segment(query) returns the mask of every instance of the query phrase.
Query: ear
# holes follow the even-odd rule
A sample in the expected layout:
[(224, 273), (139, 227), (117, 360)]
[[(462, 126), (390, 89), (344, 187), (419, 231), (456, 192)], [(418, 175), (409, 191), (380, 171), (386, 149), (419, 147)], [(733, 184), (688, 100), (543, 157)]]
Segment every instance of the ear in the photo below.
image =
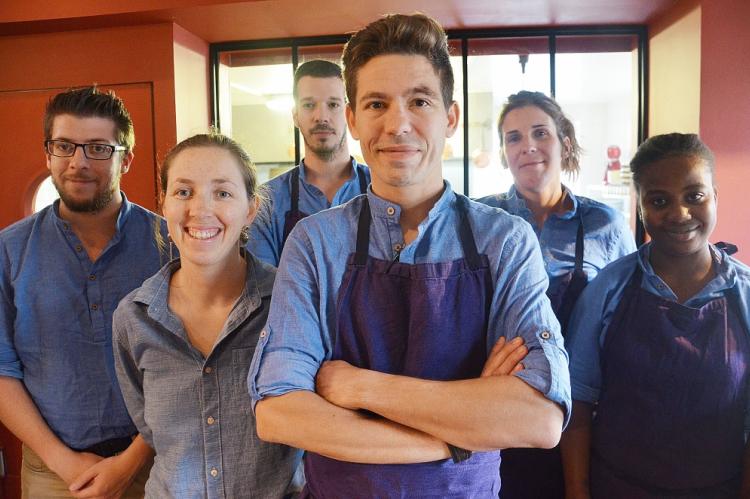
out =
[(346, 111), (346, 119), (349, 130), (351, 135), (355, 140), (359, 140), (359, 135), (356, 130), (356, 118), (354, 110), (352, 107), (351, 103), (347, 103), (345, 113)]
[(562, 146), (562, 159), (567, 159), (571, 156), (572, 150), (572, 145), (571, 141), (569, 137), (565, 136), (563, 139)]
[(456, 101), (453, 101), (447, 110), (448, 125), (446, 131), (446, 138), (449, 138), (453, 136), (458, 126), (460, 115), (460, 110), (458, 105)]
[(134, 154), (132, 151), (128, 151), (125, 155), (124, 153), (121, 163), (120, 168), (121, 173), (124, 174), (128, 173), (130, 167), (134, 158)]
[(260, 200), (257, 195), (253, 199), (249, 206), (246, 221), (246, 225), (251, 225), (256, 217), (260, 206)]

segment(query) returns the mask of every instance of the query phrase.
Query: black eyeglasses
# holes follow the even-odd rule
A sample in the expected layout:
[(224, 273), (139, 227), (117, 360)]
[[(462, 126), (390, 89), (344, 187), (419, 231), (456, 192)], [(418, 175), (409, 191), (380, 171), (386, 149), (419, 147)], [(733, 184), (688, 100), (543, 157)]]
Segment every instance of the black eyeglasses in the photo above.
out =
[(128, 149), (124, 146), (95, 143), (80, 144), (62, 140), (47, 140), (44, 142), (46, 152), (53, 156), (60, 157), (73, 157), (78, 146), (82, 148), (86, 158), (96, 160), (106, 160), (111, 158), (115, 151), (123, 151)]

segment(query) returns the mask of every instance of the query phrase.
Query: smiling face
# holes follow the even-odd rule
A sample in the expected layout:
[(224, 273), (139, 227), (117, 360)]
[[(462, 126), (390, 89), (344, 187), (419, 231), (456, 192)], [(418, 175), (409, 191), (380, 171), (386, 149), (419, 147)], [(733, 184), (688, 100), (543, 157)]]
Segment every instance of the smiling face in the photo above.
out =
[(388, 196), (388, 192), (409, 187), (424, 191), (436, 191), (442, 189), (442, 155), (445, 139), (454, 134), (458, 121), (458, 109), (455, 102), (446, 110), (441, 94), (440, 80), (434, 69), (425, 57), (418, 55), (389, 54), (374, 57), (357, 71), (357, 86), (356, 101), (347, 107), (347, 118), (352, 136), (359, 140), (364, 157), (371, 170), (373, 190), (382, 196)]
[[(120, 200), (120, 177), (128, 171), (133, 158), (132, 152), (116, 151), (108, 160), (97, 160), (85, 158), (83, 148), (77, 147), (72, 157), (58, 157), (47, 154), (47, 164), (53, 183), (61, 198), (62, 208), (81, 213), (96, 213), (110, 206), (111, 202)], [(115, 138), (115, 123), (111, 119), (99, 117), (80, 117), (69, 114), (62, 114), (54, 117), (50, 138), (54, 140), (64, 140), (78, 144), (95, 143), (118, 145)]]
[(691, 156), (673, 156), (655, 162), (644, 168), (639, 185), (639, 205), (645, 228), (653, 240), (652, 251), (657, 252), (662, 256), (677, 256), (704, 255), (708, 250), (708, 239), (716, 224), (717, 193), (713, 183), (710, 167), (703, 159)]
[(536, 106), (527, 106), (514, 109), (507, 114), (501, 126), (503, 137), (503, 147), (502, 154), (514, 178), (515, 185), (522, 192), (539, 192), (559, 186), (561, 173), (563, 156), (570, 148), (570, 141), (566, 136), (562, 144), (558, 136), (558, 132), (552, 117)]
[(167, 172), (167, 188), (162, 206), (171, 239), (179, 250), (181, 259), (185, 263), (203, 266), (224, 266), (239, 257), (238, 243), (242, 228), (252, 222), (255, 214), (255, 203), (249, 199), (237, 159), (228, 151), (218, 147), (206, 146), (186, 148), (174, 157)]
[(348, 150), (346, 146), (346, 122), (344, 110), (345, 102), (344, 86), (342, 80), (336, 77), (321, 78), (310, 76), (304, 76), (297, 82), (297, 98), (293, 115), (294, 123), (300, 130), (304, 139), (306, 155), (313, 154), (324, 160), (329, 160), (341, 152), (348, 156)]

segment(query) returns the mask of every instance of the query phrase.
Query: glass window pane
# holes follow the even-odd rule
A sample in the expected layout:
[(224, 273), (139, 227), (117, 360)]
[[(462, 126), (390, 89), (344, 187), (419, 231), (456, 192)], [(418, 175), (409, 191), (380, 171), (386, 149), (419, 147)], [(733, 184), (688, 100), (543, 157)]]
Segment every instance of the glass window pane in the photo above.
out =
[(501, 108), (508, 96), (521, 90), (533, 90), (550, 94), (550, 62), (548, 37), (520, 38), (477, 39), (469, 41), (468, 74), (469, 108), (469, 197), (478, 197), (507, 191), (512, 184), (510, 172), (501, 165), (499, 141), (497, 131), (497, 120)]
[(294, 165), (294, 126), (291, 113), (294, 103), (292, 95), (293, 73), (290, 48), (225, 52), (220, 55), (219, 83), (220, 123), (222, 132), (232, 137), (245, 147), (258, 168), (259, 180), (263, 182), (285, 171)]
[(458, 104), (459, 110), (459, 122), (456, 131), (453, 136), (446, 140), (443, 152), (443, 177), (450, 182), (451, 186), (455, 192), (464, 194), (464, 134), (463, 129), (464, 125), (463, 92), (463, 78), (461, 40), (449, 40), (449, 49), (451, 54), (450, 61), (454, 75), (454, 86), (453, 99)]
[(578, 140), (583, 150), (580, 175), (575, 179), (565, 178), (564, 182), (576, 193), (607, 203), (620, 211), (633, 226), (634, 201), (628, 181), (627, 166), (637, 147), (638, 91), (638, 41), (636, 35), (597, 35), (593, 36), (562, 36), (557, 38), (556, 71), (556, 99), (573, 122)]
[(51, 176), (47, 176), (38, 186), (33, 198), (32, 209), (34, 214), (52, 203), (59, 198), (59, 194), (53, 184)]

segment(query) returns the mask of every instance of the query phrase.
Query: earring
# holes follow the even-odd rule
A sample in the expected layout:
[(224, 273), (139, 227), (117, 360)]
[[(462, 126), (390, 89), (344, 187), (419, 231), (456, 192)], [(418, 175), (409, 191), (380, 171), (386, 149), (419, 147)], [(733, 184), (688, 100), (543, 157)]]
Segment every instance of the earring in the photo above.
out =
[(250, 227), (246, 225), (241, 229), (240, 236), (239, 240), (242, 247), (243, 246), (244, 247), (249, 241), (249, 233)]

